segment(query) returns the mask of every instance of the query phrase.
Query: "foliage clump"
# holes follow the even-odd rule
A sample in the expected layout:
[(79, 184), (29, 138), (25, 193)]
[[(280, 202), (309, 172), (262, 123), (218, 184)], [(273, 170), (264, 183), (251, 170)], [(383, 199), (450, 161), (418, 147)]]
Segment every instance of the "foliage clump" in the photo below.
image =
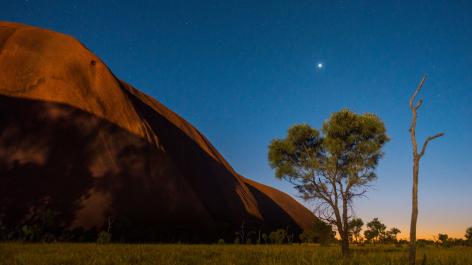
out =
[(276, 244), (283, 244), (287, 239), (287, 231), (284, 229), (278, 229), (274, 231), (272, 231), (269, 235), (269, 239), (271, 243)]
[(102, 244), (107, 244), (111, 243), (112, 235), (112, 234), (106, 231), (101, 231), (98, 235), (97, 239), (97, 243)]
[(335, 233), (332, 229), (331, 225), (328, 224), (321, 220), (317, 219), (314, 223), (311, 229), (307, 229), (302, 233), (299, 236), (300, 241), (306, 243), (315, 243), (326, 244), (334, 241), (335, 237)]

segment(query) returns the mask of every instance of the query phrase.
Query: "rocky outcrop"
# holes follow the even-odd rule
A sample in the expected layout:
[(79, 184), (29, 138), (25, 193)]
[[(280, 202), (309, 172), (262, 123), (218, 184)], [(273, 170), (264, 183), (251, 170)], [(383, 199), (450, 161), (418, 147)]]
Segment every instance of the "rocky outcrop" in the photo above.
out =
[(111, 221), (114, 234), (120, 235), (126, 240), (208, 240), (233, 234), (244, 223), (248, 227), (265, 230), (288, 227), (294, 231), (299, 231), (310, 226), (315, 217), (312, 213), (285, 193), (245, 178), (236, 173), (225, 159), (196, 128), (154, 99), (115, 77), (103, 61), (72, 37), (47, 30), (19, 24), (2, 22), (0, 26), (0, 222), (6, 226), (32, 221), (45, 209), (55, 209), (60, 226), (103, 229)]

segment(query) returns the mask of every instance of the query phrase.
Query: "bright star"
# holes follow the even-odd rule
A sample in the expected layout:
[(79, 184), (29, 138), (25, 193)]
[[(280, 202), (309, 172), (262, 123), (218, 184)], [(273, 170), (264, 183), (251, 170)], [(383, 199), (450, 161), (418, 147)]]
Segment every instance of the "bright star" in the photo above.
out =
[(322, 64), (324, 63), (318, 63), (317, 66), (318, 69), (322, 69), (324, 65)]

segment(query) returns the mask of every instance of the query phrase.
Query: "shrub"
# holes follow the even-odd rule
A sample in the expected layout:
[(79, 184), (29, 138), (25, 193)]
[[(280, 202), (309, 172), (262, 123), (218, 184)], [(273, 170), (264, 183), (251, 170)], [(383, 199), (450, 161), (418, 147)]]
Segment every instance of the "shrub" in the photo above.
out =
[(316, 220), (313, 224), (312, 228), (310, 229), (305, 230), (304, 232), (299, 235), (299, 238), (302, 242), (307, 243), (317, 243), (326, 244), (333, 241), (335, 237), (334, 238), (335, 234), (332, 230), (332, 227), (328, 224), (320, 220)]
[(20, 238), (24, 241), (33, 241), (36, 236), (36, 232), (34, 228), (31, 226), (27, 225), (23, 225), (21, 228), (21, 234)]
[(472, 245), (472, 227), (470, 227), (466, 229), (466, 232), (465, 237), (468, 242), (468, 243)]
[(224, 239), (220, 238), (217, 243), (217, 244), (221, 244), (219, 245), (225, 244), (225, 243)]
[(112, 234), (108, 232), (104, 231), (103, 231), (98, 234), (97, 243), (102, 244), (107, 244), (111, 242)]
[(268, 237), (266, 233), (263, 233), (261, 237), (262, 237), (262, 241), (266, 244), (268, 243)]
[(272, 242), (270, 243), (278, 244), (283, 244), (287, 237), (287, 233), (286, 230), (282, 229), (277, 229), (277, 230), (270, 233), (269, 236), (269, 240)]

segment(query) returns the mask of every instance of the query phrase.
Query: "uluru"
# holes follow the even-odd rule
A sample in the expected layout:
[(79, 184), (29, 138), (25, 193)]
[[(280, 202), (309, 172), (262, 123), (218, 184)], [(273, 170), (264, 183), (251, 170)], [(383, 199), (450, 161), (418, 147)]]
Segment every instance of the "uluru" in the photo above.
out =
[(104, 62), (74, 38), (60, 33), (21, 24), (0, 22), (0, 224), (9, 227), (38, 222), (47, 212), (51, 214), (58, 229), (106, 230), (111, 227), (114, 237), (127, 241), (213, 241), (219, 238), (230, 238), (243, 226), (256, 231), (268, 231), (281, 228), (297, 233), (311, 226), (315, 218), (311, 212), (287, 194), (239, 175), (212, 145), (207, 138), (188, 122), (158, 101), (116, 77)]

